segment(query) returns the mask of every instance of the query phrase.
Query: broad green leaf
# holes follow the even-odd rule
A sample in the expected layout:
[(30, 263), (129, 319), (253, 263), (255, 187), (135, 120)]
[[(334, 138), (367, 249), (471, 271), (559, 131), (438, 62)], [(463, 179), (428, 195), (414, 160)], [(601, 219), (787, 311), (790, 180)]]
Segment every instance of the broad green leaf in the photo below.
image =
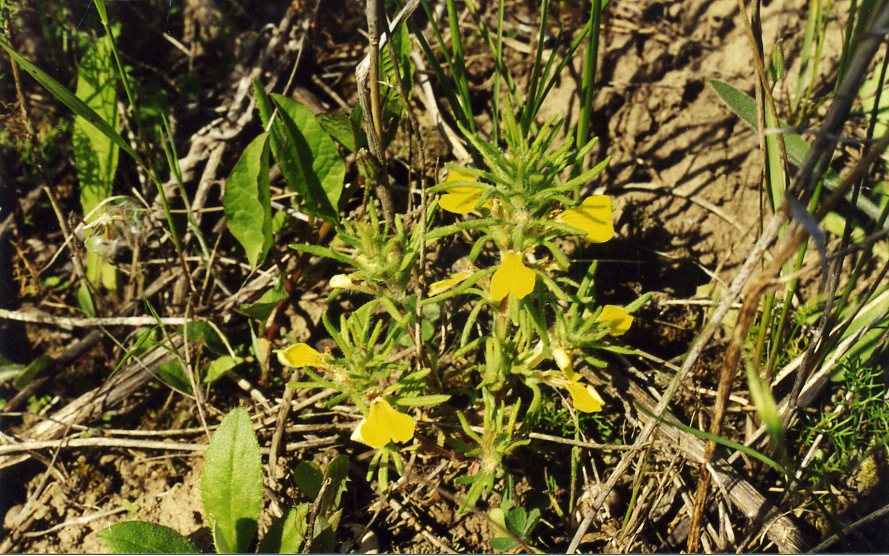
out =
[(336, 221), (338, 217), (338, 205), (345, 175), (345, 165), (332, 139), (326, 134), (316, 118), (307, 107), (287, 97), (272, 93), (272, 100), (279, 110), (278, 117), (272, 126), (280, 129), (274, 133), (285, 140), (275, 157), (289, 185), (303, 197), (305, 211), (330, 221)]
[(179, 361), (175, 360), (161, 362), (157, 367), (157, 374), (165, 383), (177, 391), (191, 396), (193, 392), (189, 378)]
[(31, 63), (4, 43), (0, 41), (0, 48), (4, 49), (20, 66), (24, 70), (36, 80), (54, 96), (76, 114), (90, 123), (122, 150), (134, 159), (140, 166), (145, 167), (143, 161), (114, 128), (110, 126), (92, 109), (67, 88)]
[[(274, 106), (272, 104), (264, 87), (261, 82), (254, 80), (253, 82), (254, 96), (255, 96), (257, 109), (259, 113), (263, 128), (268, 130), (270, 119), (274, 110)], [(271, 150), (275, 151), (274, 145)]]
[[(88, 215), (113, 192), (113, 181), (117, 166), (119, 147), (106, 135), (83, 117), (75, 115), (72, 137), (78, 181), (80, 190), (80, 200), (84, 216)], [(83, 57), (78, 72), (76, 95), (113, 129), (117, 132), (118, 120), (116, 101), (116, 78), (109, 36), (105, 36), (92, 44)], [(90, 249), (87, 243), (87, 277), (94, 284), (101, 284), (112, 291), (117, 289), (117, 276), (114, 267), (99, 253)], [(87, 222), (94, 220), (97, 215), (93, 215)]]
[(187, 337), (190, 342), (199, 342), (216, 355), (220, 356), (229, 355), (229, 352), (224, 341), (215, 328), (208, 323), (203, 321), (191, 321), (187, 323), (185, 328)]
[(302, 503), (291, 509), (282, 517), (273, 519), (259, 547), (259, 553), (268, 554), (294, 554), (298, 552), (303, 542), (307, 526), (307, 520), (310, 504)]
[(262, 507), (263, 486), (261, 468), (260, 449), (248, 414), (244, 409), (238, 408), (229, 413), (214, 434), (206, 452), (201, 483), (202, 499), (205, 513), (212, 526), (217, 550), (221, 553), (242, 553), (247, 551), (256, 533), (257, 523)]
[(293, 470), (292, 480), (295, 486), (310, 500), (315, 500), (320, 492), (324, 478), (324, 474), (319, 465), (313, 461), (301, 461)]
[(223, 355), (210, 362), (206, 371), (203, 381), (206, 384), (212, 384), (227, 374), (231, 370), (239, 365), (244, 361), (242, 357)]
[(340, 455), (335, 458), (328, 463), (325, 473), (325, 479), (329, 479), (331, 483), (326, 492), (321, 503), (321, 513), (330, 520), (331, 525), (335, 527), (335, 520), (333, 516), (335, 508), (339, 506), (341, 498), (347, 487), (346, 484), (348, 480), (349, 462), (348, 457)]
[(349, 151), (353, 153), (357, 151), (356, 139), (356, 135), (352, 120), (348, 117), (338, 112), (329, 112), (318, 116), (318, 122), (327, 134)]
[(243, 247), (251, 266), (256, 267), (263, 262), (272, 244), (268, 146), (268, 133), (263, 133), (256, 137), (245, 149), (226, 182), (225, 190), (224, 205), (228, 228)]
[(272, 288), (266, 291), (255, 303), (242, 305), (234, 311), (247, 316), (262, 321), (267, 319), (278, 302), (289, 296), (284, 289), (281, 280)]
[(517, 546), (517, 544), (511, 538), (507, 537), (495, 537), (490, 540), (490, 544), (492, 549), (498, 552), (505, 552), (510, 550)]
[(130, 521), (118, 523), (106, 528), (99, 532), (99, 541), (113, 553), (128, 554), (195, 554), (199, 552), (190, 541), (178, 532), (168, 527), (153, 523), (141, 521)]

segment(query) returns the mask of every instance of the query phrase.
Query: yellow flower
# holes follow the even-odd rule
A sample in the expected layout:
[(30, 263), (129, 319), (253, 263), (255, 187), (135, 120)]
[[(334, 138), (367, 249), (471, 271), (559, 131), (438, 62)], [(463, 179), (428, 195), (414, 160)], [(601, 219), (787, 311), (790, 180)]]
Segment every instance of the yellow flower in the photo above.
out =
[(513, 252), (506, 252), (503, 257), (503, 261), (498, 269), (493, 275), (491, 280), (490, 291), (492, 298), (498, 302), (511, 293), (518, 299), (521, 299), (533, 291), (535, 283), (535, 275), (533, 271), (524, 266), (522, 254)]
[(604, 405), (604, 401), (594, 387), (580, 382), (581, 375), (570, 368), (565, 368), (562, 373), (554, 371), (549, 371), (541, 373), (540, 377), (543, 382), (554, 387), (565, 388), (570, 394), (574, 407), (579, 411), (587, 413), (592, 413), (601, 411)]
[(428, 296), (432, 297), (449, 290), (463, 281), (467, 278), (472, 275), (472, 271), (461, 271), (456, 273), (448, 278), (432, 283), (429, 287)]
[(563, 371), (569, 380), (573, 380), (576, 374), (573, 370), (572, 360), (569, 354), (561, 347), (557, 347), (552, 350), (553, 358), (560, 370)]
[(565, 224), (582, 229), (586, 232), (585, 238), (589, 241), (595, 243), (601, 243), (610, 240), (614, 235), (612, 219), (611, 199), (605, 195), (594, 195), (584, 199), (580, 206), (564, 211), (557, 216), (556, 220)]
[[(471, 186), (458, 186), (447, 191), (440, 199), (439, 206), (443, 209), (458, 214), (467, 214), (475, 208), (483, 192), (483, 188)], [(444, 183), (457, 181), (458, 182), (476, 182), (476, 177), (453, 170), (449, 173)]]
[(475, 208), (483, 192), (482, 188), (467, 186), (462, 187), (456, 187), (451, 189), (441, 197), (439, 204), (441, 208), (450, 212), (458, 214), (467, 214)]
[(609, 334), (613, 336), (618, 336), (622, 335), (628, 331), (634, 319), (624, 308), (613, 305), (605, 305), (597, 318), (597, 322), (606, 322), (610, 323), (610, 329)]
[(415, 421), (409, 415), (396, 411), (384, 398), (376, 398), (370, 405), (369, 415), (360, 421), (352, 435), (351, 439), (368, 445), (377, 449), (383, 448), (391, 441), (402, 443), (407, 442), (413, 437), (415, 428)]
[(325, 365), (322, 354), (316, 350), (304, 343), (298, 343), (277, 352), (278, 358), (282, 365), (300, 368), (309, 366), (312, 367), (321, 367)]
[(575, 408), (579, 411), (587, 413), (591, 413), (600, 412), (604, 404), (603, 400), (593, 386), (581, 384), (579, 381), (568, 381), (565, 386), (571, 396)]

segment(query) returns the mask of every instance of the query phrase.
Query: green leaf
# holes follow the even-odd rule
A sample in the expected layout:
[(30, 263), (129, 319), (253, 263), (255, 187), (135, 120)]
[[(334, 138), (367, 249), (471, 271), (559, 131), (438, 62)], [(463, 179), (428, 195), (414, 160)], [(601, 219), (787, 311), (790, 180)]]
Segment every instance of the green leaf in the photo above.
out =
[(315, 500), (320, 492), (324, 478), (324, 474), (319, 465), (312, 461), (301, 461), (293, 470), (293, 475), (292, 480), (295, 486), (310, 500)]
[(358, 261), (346, 255), (325, 247), (308, 244), (291, 244), (288, 246), (292, 249), (308, 253), (317, 256), (330, 258), (357, 268), (359, 266)]
[(307, 520), (310, 504), (302, 503), (288, 510), (284, 516), (274, 519), (260, 544), (258, 552), (265, 554), (294, 554), (298, 552), (303, 542), (307, 526)]
[(201, 483), (202, 500), (206, 516), (212, 525), (216, 547), (219, 553), (241, 553), (247, 551), (256, 533), (257, 523), (262, 507), (263, 484), (262, 480), (260, 450), (249, 416), (244, 409), (238, 408), (229, 413), (214, 434), (206, 452)]
[(348, 479), (349, 461), (347, 457), (340, 455), (333, 459), (327, 466), (325, 473), (325, 479), (329, 479), (331, 483), (326, 492), (324, 498), (321, 503), (321, 514), (330, 517), (332, 510), (340, 504), (341, 496), (345, 492)]
[(279, 110), (277, 120), (273, 123), (274, 135), (283, 139), (275, 158), (291, 188), (297, 191), (304, 198), (304, 211), (335, 223), (338, 218), (338, 205), (345, 175), (345, 165), (334, 143), (326, 133), (310, 110), (302, 104), (281, 95), (273, 94), (271, 98)]
[(208, 349), (215, 354), (221, 356), (230, 354), (226, 347), (225, 343), (215, 328), (208, 323), (203, 321), (189, 321), (185, 327), (187, 339), (191, 342), (197, 342), (201, 343)]
[(490, 544), (492, 549), (499, 552), (505, 552), (510, 550), (517, 546), (517, 544), (511, 538), (507, 537), (495, 537), (490, 540)]
[(243, 152), (226, 182), (224, 205), (228, 228), (245, 250), (248, 260), (254, 268), (263, 262), (272, 244), (268, 146), (268, 133), (263, 133), (256, 137)]
[(192, 395), (193, 391), (188, 376), (179, 361), (175, 360), (161, 362), (157, 367), (158, 376), (167, 384), (175, 390), (188, 395)]
[(437, 395), (407, 396), (400, 398), (396, 401), (396, 404), (405, 407), (427, 407), (441, 404), (449, 400), (451, 396), (449, 395), (439, 394)]
[(774, 447), (778, 448), (781, 454), (785, 454), (785, 439), (781, 416), (773, 394), (767, 382), (760, 377), (752, 364), (747, 364), (746, 369), (746, 376), (752, 400), (758, 414), (772, 439)]
[(96, 309), (89, 289), (85, 283), (79, 286), (76, 291), (76, 298), (79, 308), (92, 317), (96, 317)]
[(27, 366), (20, 364), (12, 363), (3, 359), (0, 363), (0, 384), (16, 380), (23, 373)]
[(357, 151), (356, 136), (351, 119), (343, 114), (334, 111), (323, 114), (317, 117), (319, 123), (326, 133), (350, 152), (353, 153)]
[(141, 521), (129, 521), (115, 524), (100, 531), (98, 536), (101, 543), (113, 553), (130, 554), (197, 554), (198, 550), (189, 540), (176, 531), (168, 527), (153, 523)]
[(522, 536), (525, 531), (527, 523), (527, 516), (523, 507), (513, 507), (505, 513), (505, 523), (510, 532), (518, 536)]
[(54, 96), (76, 114), (90, 123), (122, 150), (134, 159), (140, 166), (145, 167), (141, 159), (113, 127), (108, 125), (105, 120), (67, 88), (31, 63), (4, 43), (0, 42), (0, 48), (4, 49), (20, 66), (24, 70), (36, 80)]
[(206, 384), (212, 384), (227, 374), (231, 370), (242, 363), (245, 359), (235, 356), (224, 355), (212, 361), (208, 366), (203, 381)]
[(28, 364), (18, 375), (13, 382), (13, 386), (18, 390), (20, 390), (29, 384), (35, 377), (52, 363), (53, 359), (46, 355), (40, 355)]
[[(75, 115), (72, 137), (77, 174), (80, 191), (80, 200), (84, 216), (88, 214), (113, 193), (113, 181), (118, 162), (119, 147), (105, 134), (83, 117)], [(111, 37), (107, 35), (92, 44), (83, 57), (78, 72), (76, 95), (113, 129), (117, 132), (118, 120), (116, 97), (116, 76), (112, 55)], [(91, 243), (87, 242), (87, 277), (94, 284), (101, 284), (112, 291), (117, 289), (117, 271), (98, 253), (90, 249)], [(93, 221), (97, 214), (87, 221)]]
[(243, 315), (262, 321), (267, 320), (277, 303), (289, 296), (284, 289), (283, 284), (280, 279), (276, 285), (265, 292), (255, 303), (242, 305), (238, 308), (234, 310)]

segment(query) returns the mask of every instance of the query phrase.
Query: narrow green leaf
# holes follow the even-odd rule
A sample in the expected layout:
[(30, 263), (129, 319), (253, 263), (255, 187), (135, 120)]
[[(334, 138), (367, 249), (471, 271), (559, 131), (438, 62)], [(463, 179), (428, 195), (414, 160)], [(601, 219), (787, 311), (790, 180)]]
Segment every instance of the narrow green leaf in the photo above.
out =
[(450, 395), (439, 394), (439, 395), (408, 396), (397, 399), (396, 404), (405, 407), (425, 407), (438, 405), (447, 401), (450, 399)]
[(116, 145), (134, 159), (140, 166), (145, 167), (141, 159), (122, 137), (92, 109), (67, 88), (31, 63), (4, 43), (0, 42), (0, 48), (4, 49), (21, 67), (61, 102), (74, 112), (78, 116), (82, 117), (107, 137)]
[(758, 414), (772, 439), (774, 447), (779, 448), (779, 453), (784, 454), (785, 444), (784, 431), (780, 413), (772, 392), (767, 383), (762, 380), (752, 365), (746, 365), (746, 375), (751, 398)]
[(226, 182), (224, 205), (228, 228), (245, 250), (248, 260), (254, 268), (263, 262), (272, 244), (268, 146), (268, 133), (263, 133), (256, 137), (245, 149)]
[(238, 408), (228, 414), (212, 437), (206, 453), (201, 483), (202, 500), (206, 516), (212, 525), (217, 549), (220, 553), (242, 553), (247, 551), (255, 535), (262, 504), (263, 485), (262, 480), (260, 450), (249, 416), (244, 409)]
[(740, 452), (769, 466), (785, 476), (789, 476), (789, 471), (779, 463), (758, 451), (745, 445), (717, 435), (691, 427), (676, 421), (669, 421), (661, 417), (655, 416), (650, 410), (640, 406), (639, 408), (642, 412), (666, 425), (674, 427), (682, 431)]
[(290, 186), (302, 196), (305, 203), (303, 209), (310, 213), (330, 221), (337, 221), (339, 199), (342, 191), (345, 174), (345, 165), (332, 139), (326, 134), (321, 125), (309, 109), (296, 101), (278, 94), (271, 94), (272, 100), (279, 110), (277, 120), (272, 124), (274, 141), (284, 140), (276, 153), (276, 160), (281, 167), (282, 171)]
[[(85, 215), (91, 211), (102, 201), (111, 195), (114, 175), (117, 167), (119, 147), (107, 136), (82, 116), (78, 115), (74, 119), (73, 140), (75, 160), (80, 192), (80, 201)], [(82, 59), (78, 72), (76, 95), (116, 132), (118, 125), (118, 116), (116, 104), (116, 78), (111, 51), (110, 38), (106, 36), (94, 43), (87, 51)]]
[(20, 390), (26, 386), (38, 375), (52, 363), (53, 359), (45, 354), (37, 357), (22, 370), (14, 380), (13, 385), (17, 390)]
[(290, 244), (289, 247), (295, 250), (305, 252), (317, 256), (330, 258), (357, 268), (359, 263), (354, 259), (348, 256), (328, 248), (323, 247), (310, 244)]
[(153, 523), (141, 521), (130, 521), (118, 523), (106, 528), (99, 532), (99, 541), (113, 553), (130, 554), (198, 554), (197, 550), (190, 540), (171, 528)]
[[(80, 200), (84, 215), (88, 215), (113, 192), (113, 181), (118, 162), (119, 147), (106, 135), (84, 118), (75, 115), (72, 137), (80, 195)], [(111, 49), (111, 40), (108, 35), (94, 42), (84, 55), (79, 68), (76, 95), (116, 132), (118, 127), (118, 119), (116, 99), (116, 76)], [(117, 274), (113, 266), (98, 252), (91, 248), (95, 243), (87, 242), (87, 276), (92, 284), (100, 284), (113, 291), (117, 289)], [(93, 215), (87, 222), (93, 221), (97, 215)]]
[(79, 308), (92, 317), (96, 317), (96, 311), (91, 292), (85, 283), (82, 283), (76, 291), (76, 298)]

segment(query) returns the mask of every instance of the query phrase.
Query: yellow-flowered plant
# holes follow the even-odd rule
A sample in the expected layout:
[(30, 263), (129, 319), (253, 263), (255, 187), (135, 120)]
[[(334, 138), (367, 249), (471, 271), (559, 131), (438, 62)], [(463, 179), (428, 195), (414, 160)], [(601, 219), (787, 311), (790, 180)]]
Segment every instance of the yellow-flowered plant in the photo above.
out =
[[(333, 389), (339, 393), (328, 404), (352, 403), (361, 415), (352, 430), (351, 440), (374, 450), (367, 480), (376, 475), (380, 489), (387, 490), (390, 462), (402, 476), (404, 464), (400, 452), (417, 448), (414, 437), (419, 427), (437, 423), (433, 415), (457, 415), (463, 435), (446, 428), (429, 431), (476, 462), (457, 483), (468, 485), (463, 504), (470, 506), (489, 494), (504, 474), (503, 461), (514, 449), (527, 443), (524, 417), (542, 412), (544, 396), (565, 403), (575, 415), (602, 412), (609, 406), (595, 386), (589, 370), (606, 367), (596, 351), (619, 350), (609, 339), (627, 333), (632, 323), (631, 313), (644, 299), (626, 307), (596, 305), (593, 293), (595, 262), (578, 280), (568, 273), (573, 264), (563, 238), (576, 238), (581, 245), (606, 242), (615, 235), (611, 199), (604, 195), (582, 195), (580, 190), (604, 169), (605, 161), (584, 172), (574, 171), (596, 143), (592, 141), (577, 150), (572, 134), (556, 146), (560, 126), (551, 119), (530, 137), (521, 136), (518, 125), (504, 124), (506, 149), (467, 133), (467, 140), (478, 155), (478, 167), (451, 167), (445, 179), (433, 189), (426, 215), (426, 234), (421, 238), (418, 225), (406, 226), (397, 214), (392, 227), (382, 222), (370, 204), (366, 221), (343, 222), (332, 246), (294, 245), (300, 251), (332, 259), (347, 266), (329, 279), (331, 290), (351, 303), (371, 298), (341, 317), (336, 327), (325, 314), (322, 322), (339, 349), (325, 355), (304, 344), (294, 344), (278, 352), (282, 364), (302, 369), (306, 377), (292, 386)], [(422, 240), (434, 251), (441, 242), (467, 249), (458, 269), (442, 273), (443, 264), (452, 265), (447, 248), (441, 249), (426, 276), (435, 277), (420, 296), (416, 289)], [(466, 402), (441, 413), (436, 408), (456, 393)], [(458, 339), (450, 331), (458, 322), (462, 327)]]

